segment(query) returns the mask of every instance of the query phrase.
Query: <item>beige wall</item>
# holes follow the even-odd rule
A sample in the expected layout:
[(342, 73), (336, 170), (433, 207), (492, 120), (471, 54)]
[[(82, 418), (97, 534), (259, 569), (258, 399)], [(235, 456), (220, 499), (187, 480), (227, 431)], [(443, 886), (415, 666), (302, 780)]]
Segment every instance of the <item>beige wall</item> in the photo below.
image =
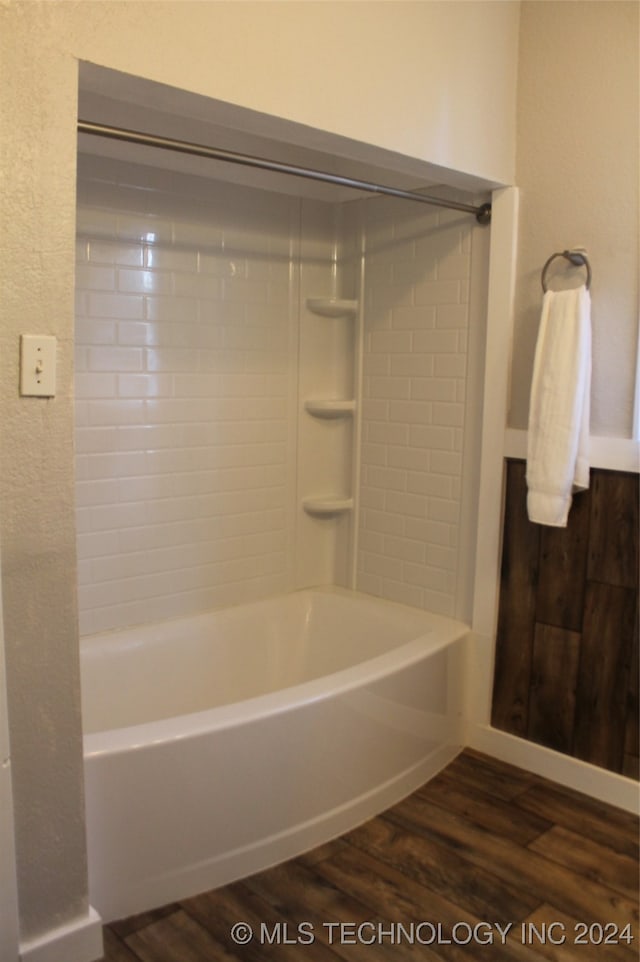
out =
[(66, 54), (358, 140), (503, 183), (513, 181), (517, 52), (518, 4), (510, 2), (366, 2), (190, 2), (186, 0), (139, 2), (93, 2), (59, 3), (53, 14), (28, 17), (39, 22), (44, 44), (57, 54)]
[(638, 325), (638, 86), (639, 67), (638, 4), (634, 2), (523, 2), (521, 11), (516, 182), (521, 190), (521, 199), (510, 425), (526, 428), (533, 355), (541, 305), (540, 269), (550, 253), (573, 246), (586, 246), (593, 272), (592, 295), (593, 351), (592, 434), (629, 437), (631, 433)]
[[(87, 911), (82, 782), (74, 517), (72, 387), (73, 283), (77, 60), (86, 60), (214, 97), (504, 183), (513, 180), (518, 5), (509, 3), (240, 3), (48, 2), (5, 0), (0, 5), (0, 166), (5, 176), (0, 213), (2, 313), (0, 331), (1, 472), (0, 477), (0, 538), (21, 933), (31, 938)], [(58, 392), (52, 401), (18, 397), (18, 340), (21, 332), (56, 334), (59, 342)]]

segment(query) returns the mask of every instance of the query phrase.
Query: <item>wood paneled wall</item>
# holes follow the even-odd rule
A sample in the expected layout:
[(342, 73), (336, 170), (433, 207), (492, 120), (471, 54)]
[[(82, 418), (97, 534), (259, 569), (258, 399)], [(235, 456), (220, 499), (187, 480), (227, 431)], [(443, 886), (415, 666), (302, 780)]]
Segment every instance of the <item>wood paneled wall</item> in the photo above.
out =
[(500, 597), (492, 717), (493, 726), (604, 768), (638, 778), (638, 525), (639, 475), (592, 469), (590, 490), (574, 496), (567, 528), (552, 528), (530, 523), (526, 511), (525, 463), (508, 460)]

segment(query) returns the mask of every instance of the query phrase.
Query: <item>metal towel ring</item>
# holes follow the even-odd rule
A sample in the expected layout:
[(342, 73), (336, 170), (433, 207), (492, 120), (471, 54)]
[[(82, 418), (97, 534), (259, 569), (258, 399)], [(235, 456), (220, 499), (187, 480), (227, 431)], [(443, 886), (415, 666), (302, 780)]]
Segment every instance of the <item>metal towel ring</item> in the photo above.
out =
[(569, 261), (573, 266), (585, 266), (587, 273), (586, 287), (589, 291), (592, 277), (591, 268), (586, 253), (578, 250), (565, 250), (561, 252), (556, 252), (551, 255), (543, 266), (541, 277), (541, 281), (543, 292), (547, 292), (548, 288), (546, 285), (546, 273), (551, 263), (558, 257), (562, 257)]

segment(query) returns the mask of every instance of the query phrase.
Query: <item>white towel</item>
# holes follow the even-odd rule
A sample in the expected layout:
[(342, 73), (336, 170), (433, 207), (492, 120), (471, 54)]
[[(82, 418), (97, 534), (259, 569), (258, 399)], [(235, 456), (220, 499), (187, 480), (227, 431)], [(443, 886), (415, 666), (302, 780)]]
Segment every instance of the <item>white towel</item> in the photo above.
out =
[(586, 286), (575, 289), (545, 293), (536, 348), (530, 403), (527, 460), (527, 504), (529, 519), (536, 523), (560, 527), (566, 526), (573, 491), (589, 488), (589, 427), (591, 371), (591, 335), (590, 296)]

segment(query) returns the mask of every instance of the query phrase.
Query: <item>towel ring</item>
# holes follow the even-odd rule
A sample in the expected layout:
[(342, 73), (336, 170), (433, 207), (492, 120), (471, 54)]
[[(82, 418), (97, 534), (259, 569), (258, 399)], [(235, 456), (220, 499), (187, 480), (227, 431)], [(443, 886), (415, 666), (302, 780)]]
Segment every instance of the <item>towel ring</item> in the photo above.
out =
[(541, 281), (543, 292), (547, 292), (548, 288), (546, 284), (546, 274), (549, 267), (554, 260), (559, 257), (563, 257), (575, 266), (585, 266), (587, 274), (586, 287), (589, 291), (592, 277), (591, 268), (586, 253), (576, 250), (563, 250), (565, 251), (553, 253), (544, 264), (541, 275)]

